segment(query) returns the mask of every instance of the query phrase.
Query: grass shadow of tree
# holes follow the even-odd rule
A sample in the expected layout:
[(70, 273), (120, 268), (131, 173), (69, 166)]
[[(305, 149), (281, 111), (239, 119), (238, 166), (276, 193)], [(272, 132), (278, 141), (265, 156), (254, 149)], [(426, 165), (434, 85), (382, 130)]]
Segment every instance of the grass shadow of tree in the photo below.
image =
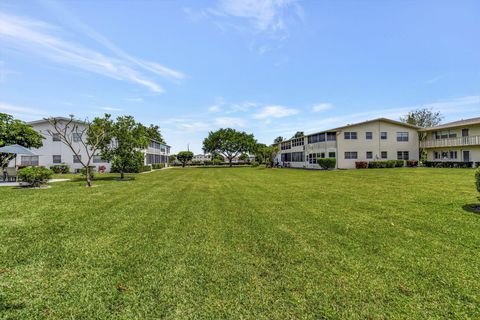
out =
[(462, 209), (465, 211), (473, 213), (478, 214), (480, 215), (480, 203), (473, 203), (471, 204), (467, 204), (462, 206)]

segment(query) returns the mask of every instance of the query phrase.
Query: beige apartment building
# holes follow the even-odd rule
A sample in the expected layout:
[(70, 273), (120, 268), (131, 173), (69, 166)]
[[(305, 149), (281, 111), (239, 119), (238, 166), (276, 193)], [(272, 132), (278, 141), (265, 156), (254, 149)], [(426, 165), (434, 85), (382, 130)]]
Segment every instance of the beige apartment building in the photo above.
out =
[(372, 120), (348, 125), (303, 136), (285, 141), (279, 144), (280, 151), (276, 160), (282, 165), (298, 168), (307, 168), (318, 169), (317, 160), (323, 158), (337, 158), (336, 166), (340, 169), (355, 168), (355, 162), (360, 161), (389, 160), (419, 160), (419, 150), (418, 127), (413, 125), (385, 118), (379, 118)]
[(459, 162), (472, 162), (474, 165), (480, 163), (480, 117), (452, 122), (437, 126), (419, 130), (427, 135), (420, 143), (420, 147), (424, 149), (427, 153), (427, 161), (437, 161), (442, 162), (446, 161)]

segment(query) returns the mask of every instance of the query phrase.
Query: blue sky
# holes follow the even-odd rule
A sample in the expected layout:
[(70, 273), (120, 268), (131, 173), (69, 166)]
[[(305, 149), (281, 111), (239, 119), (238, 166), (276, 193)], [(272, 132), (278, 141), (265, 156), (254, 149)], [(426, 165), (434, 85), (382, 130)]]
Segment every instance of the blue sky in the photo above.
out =
[(202, 141), (209, 131), (222, 127), (232, 127), (253, 133), (260, 142), (269, 143), (277, 136), (291, 137), (297, 130), (310, 132), (382, 116), (394, 119), (412, 109), (426, 106), (442, 112), (446, 121), (480, 115), (480, 1), (296, 1), (292, 0), (144, 1), (4, 1), (0, 2), (0, 110), (27, 121), (49, 116), (75, 115), (80, 118), (92, 118), (105, 112), (115, 115), (130, 114), (146, 124), (158, 124), (174, 152), (185, 149), (188, 142), (192, 151), (201, 152)]

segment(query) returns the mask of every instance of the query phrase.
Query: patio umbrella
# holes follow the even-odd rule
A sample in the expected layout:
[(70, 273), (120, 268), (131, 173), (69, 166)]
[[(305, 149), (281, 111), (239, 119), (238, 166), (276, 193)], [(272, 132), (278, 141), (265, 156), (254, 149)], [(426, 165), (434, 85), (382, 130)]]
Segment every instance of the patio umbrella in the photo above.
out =
[(33, 156), (38, 155), (29, 149), (17, 144), (12, 144), (14, 145), (9, 145), (2, 147), (0, 147), (0, 153), (16, 154), (15, 155), (15, 167), (16, 165), (16, 159), (18, 154), (25, 155)]

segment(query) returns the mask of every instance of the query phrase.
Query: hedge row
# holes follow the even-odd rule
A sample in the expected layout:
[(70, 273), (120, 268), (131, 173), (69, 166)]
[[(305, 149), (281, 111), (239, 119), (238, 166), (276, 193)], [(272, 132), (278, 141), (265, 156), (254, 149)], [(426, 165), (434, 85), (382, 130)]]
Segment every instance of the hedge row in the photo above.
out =
[(363, 161), (359, 161), (355, 162), (355, 165), (357, 169), (375, 168), (385, 168), (404, 167), (405, 165), (409, 167), (414, 167), (418, 166), (418, 161), (409, 160), (405, 162), (404, 160), (387, 160), (385, 161), (369, 161), (371, 162)]
[(56, 174), (66, 174), (70, 173), (70, 167), (66, 164), (57, 164), (59, 165), (54, 165), (50, 167), (50, 171), (51, 170)]
[(465, 162), (445, 161), (425, 161), (424, 164), (426, 167), (441, 168), (472, 168), (475, 163), (475, 167), (479, 167), (480, 166), (480, 162)]
[(165, 167), (165, 163), (155, 163), (157, 164), (152, 164), (152, 169), (161, 169)]

